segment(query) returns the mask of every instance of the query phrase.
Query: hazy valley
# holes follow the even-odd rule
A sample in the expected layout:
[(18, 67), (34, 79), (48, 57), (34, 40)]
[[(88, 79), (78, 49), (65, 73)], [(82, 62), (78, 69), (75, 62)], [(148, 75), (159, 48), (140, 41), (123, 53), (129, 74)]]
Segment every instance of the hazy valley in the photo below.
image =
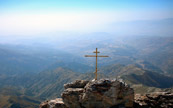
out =
[[(44, 100), (60, 96), (60, 94), (63, 89), (63, 84), (69, 82), (73, 81), (77, 79), (87, 79), (91, 80), (94, 78), (95, 60), (94, 58), (85, 58), (84, 55), (89, 54), (90, 56), (97, 46), (97, 49), (101, 52), (100, 55), (109, 55), (109, 58), (98, 58), (99, 78), (121, 78), (130, 85), (134, 88), (136, 93), (144, 93), (148, 92), (166, 90), (173, 87), (173, 37), (149, 36), (118, 36), (107, 33), (92, 33), (90, 34), (86, 34), (87, 36), (80, 35), (75, 38), (74, 37), (65, 39), (62, 40), (60, 37), (55, 38), (47, 38), (27, 39), (11, 40), (9, 45), (8, 40), (1, 42), (0, 47), (0, 89), (1, 93), (0, 98), (0, 107), (12, 107), (10, 108), (21, 107), (38, 107), (39, 103)], [(24, 43), (19, 43), (22, 41)]]

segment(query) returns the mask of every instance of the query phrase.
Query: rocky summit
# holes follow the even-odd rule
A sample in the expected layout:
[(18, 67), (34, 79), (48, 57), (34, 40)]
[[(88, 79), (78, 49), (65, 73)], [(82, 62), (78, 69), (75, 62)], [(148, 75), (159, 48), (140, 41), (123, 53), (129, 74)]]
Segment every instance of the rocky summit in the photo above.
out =
[(74, 82), (67, 84), (64, 85), (65, 90), (61, 93), (62, 98), (56, 98), (58, 99), (48, 101), (41, 103), (40, 108), (123, 108), (128, 107), (126, 108), (131, 108), (133, 107), (134, 99), (134, 90), (131, 88), (125, 83), (119, 80), (112, 80), (106, 79), (102, 79), (100, 80), (87, 81), (81, 80), (77, 80)]
[(43, 102), (40, 104), (40, 108), (172, 108), (173, 106), (173, 95), (172, 91), (162, 92), (156, 92), (148, 94), (142, 94), (144, 95), (139, 94), (135, 94), (135, 97), (134, 94), (134, 90), (131, 88), (125, 83), (120, 80), (101, 79), (101, 80), (86, 81), (82, 80), (75, 80), (77, 81), (71, 83), (65, 84), (64, 85), (65, 90), (61, 93), (62, 98), (58, 98), (53, 100)]

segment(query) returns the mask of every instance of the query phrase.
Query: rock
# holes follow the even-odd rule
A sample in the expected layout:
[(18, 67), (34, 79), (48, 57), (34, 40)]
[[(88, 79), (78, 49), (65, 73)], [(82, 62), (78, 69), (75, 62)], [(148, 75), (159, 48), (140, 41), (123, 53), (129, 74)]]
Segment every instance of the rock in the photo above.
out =
[(101, 79), (103, 80), (98, 80), (91, 82), (90, 82), (85, 86), (83, 95), (80, 100), (81, 104), (84, 108), (110, 108), (119, 105), (126, 107), (133, 107), (134, 91), (123, 83), (116, 80), (109, 80)]
[(138, 94), (135, 95), (135, 102), (134, 107), (141, 108), (146, 108), (144, 107), (149, 108), (172, 108), (173, 106), (173, 93), (167, 92), (153, 92), (155, 93), (146, 94), (142, 95)]
[(102, 80), (83, 81), (85, 80), (76, 80), (75, 82), (67, 84), (64, 85), (65, 90), (61, 93), (62, 99), (59, 98), (57, 99), (44, 102), (40, 105), (40, 108), (123, 108), (127, 107), (131, 108), (133, 107), (134, 95), (134, 90), (128, 86), (124, 82), (116, 80), (100, 79)]
[(72, 108), (81, 108), (80, 105), (80, 101), (79, 103), (80, 97), (82, 94), (84, 90), (83, 88), (69, 88), (63, 91), (65, 92), (62, 93), (62, 97), (64, 102), (67, 107)]
[[(101, 80), (91, 81), (86, 84), (86, 83), (84, 84), (82, 83), (82, 85), (86, 85), (84, 86), (79, 86), (82, 82), (87, 82), (87, 81), (78, 81), (65, 85), (65, 88), (67, 88), (62, 94), (62, 98), (66, 106), (72, 108), (109, 108), (114, 106), (119, 105), (127, 107), (133, 107), (134, 92), (133, 89), (129, 88), (125, 83), (120, 82), (116, 80), (109, 80), (103, 79)], [(76, 83), (78, 83), (80, 82), (80, 84), (79, 85)], [(84, 88), (79, 88), (79, 87), (83, 87)], [(70, 87), (72, 87), (73, 88), (68, 88)], [(66, 86), (68, 85), (68, 87)]]
[(134, 99), (134, 90), (131, 88), (121, 80), (114, 80), (103, 79), (99, 80), (94, 80), (90, 81), (78, 80), (72, 83), (66, 84), (64, 86), (65, 90), (61, 93), (62, 99), (58, 98), (54, 100), (46, 101), (40, 104), (40, 108), (173, 108), (173, 95), (172, 90), (168, 90), (165, 92), (156, 92), (148, 94), (140, 95), (142, 94), (136, 94)]
[(69, 108), (67, 107), (66, 106), (62, 100), (62, 98), (58, 98), (54, 100), (46, 101), (40, 104), (40, 108)]
[(46, 102), (42, 102), (39, 107), (40, 108), (48, 108), (48, 101), (44, 101)]
[(65, 84), (64, 83), (64, 87), (65, 89), (70, 88), (84, 88), (85, 86), (89, 81), (81, 80), (76, 80), (76, 81), (71, 83)]

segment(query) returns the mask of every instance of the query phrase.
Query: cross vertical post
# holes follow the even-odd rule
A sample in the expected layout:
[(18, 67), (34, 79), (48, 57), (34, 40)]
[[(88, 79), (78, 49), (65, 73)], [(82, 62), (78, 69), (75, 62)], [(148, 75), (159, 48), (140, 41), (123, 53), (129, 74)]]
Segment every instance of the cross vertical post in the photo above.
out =
[(96, 67), (95, 76), (95, 80), (97, 80), (97, 52), (98, 54), (97, 49), (96, 47)]
[(95, 55), (85, 55), (85, 57), (96, 57), (96, 65), (95, 68), (96, 66), (95, 73), (95, 80), (97, 80), (97, 70), (98, 72), (97, 67), (97, 60), (98, 58), (97, 57), (108, 57), (110, 56), (98, 55), (98, 53), (100, 53), (97, 49), (96, 47), (96, 51), (92, 52), (97, 54)]

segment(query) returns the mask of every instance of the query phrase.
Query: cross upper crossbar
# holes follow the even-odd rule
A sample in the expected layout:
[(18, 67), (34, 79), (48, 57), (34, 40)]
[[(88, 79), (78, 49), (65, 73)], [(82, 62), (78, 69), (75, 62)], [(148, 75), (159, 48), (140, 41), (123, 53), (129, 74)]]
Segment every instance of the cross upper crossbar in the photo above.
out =
[(85, 57), (96, 57), (96, 67), (95, 76), (95, 80), (97, 80), (97, 57), (110, 57), (108, 56), (102, 55), (98, 55), (98, 53), (100, 53), (97, 49), (96, 47), (96, 51), (92, 52), (97, 54), (95, 55), (85, 55)]

